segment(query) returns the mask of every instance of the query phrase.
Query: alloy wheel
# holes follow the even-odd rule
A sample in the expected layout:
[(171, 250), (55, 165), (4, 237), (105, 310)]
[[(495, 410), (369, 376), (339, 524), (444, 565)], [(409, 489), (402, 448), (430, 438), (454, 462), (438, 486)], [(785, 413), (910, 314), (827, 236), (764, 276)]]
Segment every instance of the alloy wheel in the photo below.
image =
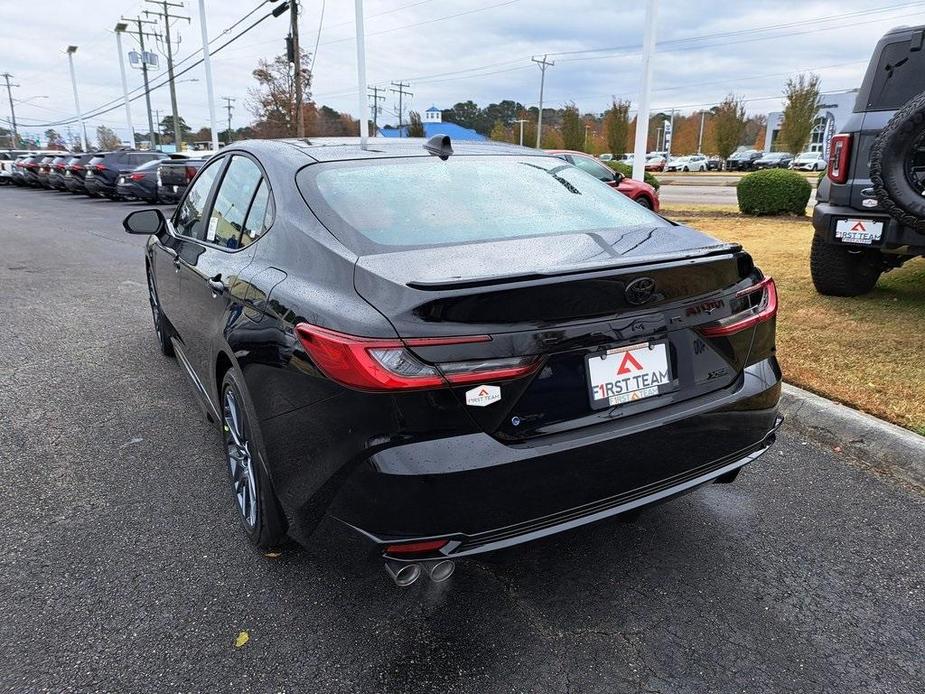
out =
[(239, 402), (233, 389), (229, 387), (225, 390), (223, 400), (223, 432), (227, 457), (233, 490), (239, 511), (248, 528), (252, 529), (256, 526), (258, 501), (253, 458), (251, 454), (247, 428)]

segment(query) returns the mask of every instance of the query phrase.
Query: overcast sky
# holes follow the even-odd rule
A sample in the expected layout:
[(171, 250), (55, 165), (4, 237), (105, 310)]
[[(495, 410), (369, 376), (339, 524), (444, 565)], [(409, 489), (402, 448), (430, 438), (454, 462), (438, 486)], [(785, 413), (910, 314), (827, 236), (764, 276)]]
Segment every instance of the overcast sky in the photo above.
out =
[[(558, 107), (573, 101), (583, 112), (604, 110), (613, 95), (635, 100), (639, 89), (640, 50), (645, 2), (625, 0), (366, 0), (367, 60), (369, 85), (403, 79), (411, 83), (412, 108), (445, 107), (470, 98), (482, 105), (508, 98), (530, 105), (537, 104), (540, 72), (529, 57), (548, 53), (556, 65), (547, 70), (545, 105)], [(925, 23), (925, 2), (862, 0), (784, 0), (737, 2), (709, 0), (660, 0), (653, 107), (694, 110), (697, 105), (715, 103), (731, 90), (747, 99), (750, 112), (767, 112), (779, 108), (781, 88), (789, 74), (812, 69), (821, 75), (827, 92), (858, 87), (873, 46), (884, 31), (896, 25)], [(122, 96), (114, 28), (121, 15), (136, 16), (146, 3), (129, 0), (69, 0), (41, 6), (7, 0), (0, 2), (0, 71), (14, 74), (16, 107), (20, 128), (26, 132), (44, 130), (43, 124), (73, 117), (75, 111), (64, 50), (70, 43), (79, 47), (75, 60), (81, 106), (86, 113)], [(328, 0), (321, 20), (322, 0), (302, 0), (300, 23), (303, 48), (312, 52), (321, 25), (312, 89), (315, 101), (357, 115), (353, 1)], [(212, 58), (216, 97), (235, 97), (234, 126), (251, 122), (247, 91), (254, 83), (251, 73), (260, 57), (270, 58), (283, 52), (289, 16), (270, 17)], [(222, 37), (222, 32), (261, 4), (260, 0), (206, 0), (207, 22), (214, 49), (273, 8), (267, 3)], [(195, 130), (209, 122), (203, 68), (199, 66), (184, 74), (177, 85), (179, 112)], [(187, 0), (185, 10), (192, 22), (174, 21), (174, 32), (182, 38), (176, 59), (187, 57), (201, 47), (198, 1)], [(126, 137), (123, 108), (88, 119), (88, 131), (104, 123)], [(167, 87), (152, 92), (152, 109), (170, 113)], [(132, 103), (135, 129), (146, 129), (143, 98)], [(382, 121), (394, 121), (395, 94), (387, 93)], [(141, 86), (141, 72), (129, 69), (129, 90)], [(0, 91), (0, 118), (10, 118), (6, 94)], [(221, 109), (218, 122), (224, 127), (226, 113)], [(125, 51), (134, 45), (126, 36)]]

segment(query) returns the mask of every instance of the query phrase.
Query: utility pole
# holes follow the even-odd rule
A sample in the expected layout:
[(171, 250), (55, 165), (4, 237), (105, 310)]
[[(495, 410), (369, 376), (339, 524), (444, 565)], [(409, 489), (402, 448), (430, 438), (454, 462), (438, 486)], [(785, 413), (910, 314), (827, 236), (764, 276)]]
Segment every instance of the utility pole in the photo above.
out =
[(539, 66), (541, 71), (541, 81), (539, 99), (539, 109), (537, 131), (536, 147), (538, 150), (541, 146), (542, 124), (543, 108), (543, 101), (545, 74), (547, 68), (554, 65), (555, 63), (547, 60), (547, 55), (544, 55), (542, 60), (537, 60), (535, 57), (530, 59)]
[(381, 106), (379, 106), (379, 101), (384, 101), (386, 97), (383, 95), (380, 96), (379, 92), (385, 92), (385, 89), (377, 86), (367, 88), (369, 92), (368, 98), (372, 100), (370, 107), (372, 115), (374, 134), (378, 133), (378, 121), (377, 117), (381, 110)]
[(296, 134), (300, 139), (305, 137), (304, 115), (302, 106), (303, 98), (302, 72), (301, 55), (299, 39), (298, 8), (298, 0), (292, 0), (289, 5), (290, 11), (290, 33), (293, 57), (293, 69), (296, 114)]
[(409, 96), (413, 96), (413, 93), (404, 90), (411, 85), (400, 82), (397, 83), (393, 82), (391, 84), (396, 89), (390, 89), (390, 91), (399, 95), (398, 118), (399, 137), (402, 137), (403, 113), (403, 98), (405, 95)]
[(205, 9), (205, 0), (199, 0), (199, 15), (203, 48), (203, 58), (206, 81), (212, 144), (213, 151), (219, 150), (217, 124), (210, 54)]
[(133, 126), (130, 103), (128, 96), (128, 91), (124, 57), (121, 37), (123, 32), (127, 30), (127, 24), (123, 22), (118, 22), (115, 27), (115, 32), (121, 77), (124, 104), (126, 113), (126, 121), (128, 126), (130, 146), (134, 149), (135, 143), (134, 130)]
[(146, 0), (144, 1), (164, 8), (157, 12), (144, 10), (146, 17), (153, 15), (163, 19), (168, 67), (168, 81), (171, 100), (172, 114), (174, 130), (175, 148), (177, 152), (181, 151), (182, 145), (182, 134), (179, 119), (174, 78), (173, 55), (170, 28), (170, 19), (182, 19), (190, 22), (190, 17), (170, 14), (170, 8), (184, 8), (184, 3), (169, 2), (168, 0)]
[(584, 147), (584, 151), (587, 152), (588, 148), (588, 133), (591, 126), (587, 124), (585, 126)]
[(524, 122), (529, 122), (525, 119), (518, 119), (513, 122), (520, 124), (520, 135), (519, 142), (520, 146), (523, 146)]
[[(234, 107), (235, 98), (227, 97), (221, 97), (226, 103), (224, 107), (227, 111), (227, 132), (226, 147), (231, 143), (232, 132), (231, 128), (232, 114)], [(217, 150), (217, 146), (213, 147)]]
[[(154, 141), (152, 144), (156, 144), (159, 151), (160, 147), (160, 134), (159, 129), (161, 121), (159, 113), (159, 109), (155, 109), (154, 113), (158, 127), (158, 132), (155, 134), (152, 129), (151, 136)], [(150, 112), (149, 117), (150, 119)]]
[(698, 147), (698, 154), (702, 154), (702, 146), (704, 129), (705, 111), (701, 110), (701, 120), (699, 132)]
[(141, 55), (141, 66), (143, 77), (147, 119), (149, 130), (149, 136), (152, 140), (152, 147), (156, 141), (159, 148), (160, 140), (159, 136), (156, 132), (152, 120), (152, 114), (147, 61), (144, 41), (145, 37), (156, 38), (155, 34), (144, 31), (143, 25), (157, 24), (151, 20), (143, 20), (139, 17), (133, 18), (127, 18), (123, 16), (121, 21), (136, 23), (137, 27), (136, 31), (125, 31), (134, 36), (139, 43)]
[(5, 80), (8, 96), (11, 114), (12, 136), (11, 146), (10, 149), (14, 149), (18, 148), (18, 136), (14, 105), (11, 91), (12, 87), (18, 87), (21, 85), (15, 84), (11, 84), (10, 79), (14, 76), (7, 72), (6, 72), (1, 75)]
[(73, 60), (73, 56), (79, 48), (72, 45), (67, 48), (67, 52), (74, 99), (75, 103), (76, 114), (81, 127), (82, 147), (84, 152), (89, 152), (85, 124), (81, 112), (79, 101)]
[(632, 178), (643, 181), (649, 120), (649, 102), (651, 89), (652, 71), (652, 61), (655, 49), (656, 25), (658, 6), (658, 0), (647, 0), (646, 6), (645, 25), (642, 59), (642, 75), (638, 105), (635, 138)]

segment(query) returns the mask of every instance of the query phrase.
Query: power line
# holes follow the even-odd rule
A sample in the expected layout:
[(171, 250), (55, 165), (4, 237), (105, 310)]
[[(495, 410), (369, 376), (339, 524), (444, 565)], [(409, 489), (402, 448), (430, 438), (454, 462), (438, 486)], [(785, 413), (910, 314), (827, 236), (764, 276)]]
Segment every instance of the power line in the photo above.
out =
[(386, 97), (379, 94), (380, 91), (385, 92), (385, 89), (377, 86), (368, 87), (369, 92), (368, 97), (372, 100), (370, 106), (373, 118), (373, 129), (375, 134), (378, 130), (378, 115), (381, 111), (381, 106), (379, 105), (379, 101), (384, 101)]
[[(213, 56), (252, 30), (258, 25), (272, 16), (280, 16), (279, 7), (277, 9), (262, 16), (230, 39), (209, 52)], [(107, 103), (87, 114), (85, 118), (96, 118), (121, 107), (123, 99), (120, 98)], [(57, 126), (70, 124), (76, 122), (77, 118), (72, 118), (54, 122), (30, 125), (36, 128)], [(135, 101), (166, 85), (166, 80), (145, 90), (143, 94), (138, 94), (128, 100)], [(175, 74), (175, 78), (180, 77), (203, 63), (205, 59), (201, 58)], [(185, 62), (193, 57), (192, 55), (179, 62)], [(132, 91), (139, 91), (139, 87)], [(115, 102), (116, 106), (109, 106)], [(200, 48), (197, 53), (202, 52)]]
[(312, 53), (309, 69), (310, 76), (313, 80), (314, 72), (314, 67), (317, 55), (320, 39), (322, 32), (325, 10), (326, 4), (326, 0), (322, 0), (322, 4), (321, 9), (317, 34), (316, 35), (316, 39)]

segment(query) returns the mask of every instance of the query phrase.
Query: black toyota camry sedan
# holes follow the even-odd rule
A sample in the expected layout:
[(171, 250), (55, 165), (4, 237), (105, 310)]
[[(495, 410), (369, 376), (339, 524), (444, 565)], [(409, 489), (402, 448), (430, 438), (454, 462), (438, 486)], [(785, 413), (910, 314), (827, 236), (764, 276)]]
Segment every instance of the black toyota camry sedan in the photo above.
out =
[(397, 584), (406, 585), (427, 572), (434, 581), (449, 577), (455, 559), (510, 546), (636, 509), (711, 482), (727, 482), (770, 447), (777, 427), (781, 374), (775, 355), (776, 289), (743, 249), (658, 217), (567, 162), (539, 151), (491, 143), (457, 143), (441, 136), (430, 140), (314, 140), (252, 141), (224, 149), (200, 170), (169, 220), (158, 210), (136, 210), (123, 223), (128, 232), (151, 235), (144, 254), (155, 330), (162, 352), (177, 357), (210, 419), (221, 426), (232, 494), (251, 542), (269, 548), (289, 536), (306, 544), (322, 519), (355, 534), (381, 555)]

